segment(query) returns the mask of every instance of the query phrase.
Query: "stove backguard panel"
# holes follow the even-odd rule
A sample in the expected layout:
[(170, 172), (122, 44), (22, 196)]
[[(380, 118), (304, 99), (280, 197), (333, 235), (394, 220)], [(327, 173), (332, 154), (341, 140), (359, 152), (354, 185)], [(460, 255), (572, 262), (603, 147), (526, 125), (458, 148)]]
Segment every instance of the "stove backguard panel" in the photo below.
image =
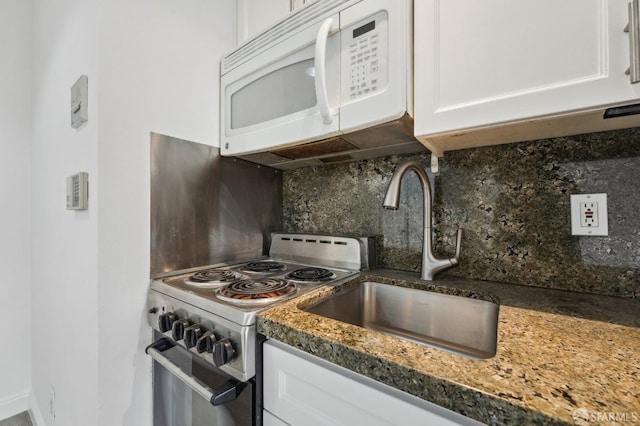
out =
[(282, 222), (282, 175), (280, 171), (238, 159), (221, 157), (217, 148), (151, 132), (151, 211), (150, 276), (155, 277), (173, 271), (225, 262), (231, 262), (257, 258), (268, 253), (271, 232), (280, 230)]

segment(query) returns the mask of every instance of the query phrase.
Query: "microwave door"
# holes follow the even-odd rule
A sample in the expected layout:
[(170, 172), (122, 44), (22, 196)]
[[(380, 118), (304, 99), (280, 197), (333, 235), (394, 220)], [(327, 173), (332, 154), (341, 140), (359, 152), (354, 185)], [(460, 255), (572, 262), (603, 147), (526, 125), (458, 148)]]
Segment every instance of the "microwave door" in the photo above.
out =
[(223, 129), (221, 149), (222, 155), (239, 155), (273, 150), (300, 142), (333, 136), (339, 133), (340, 69), (340, 35), (337, 31), (331, 34), (333, 28), (337, 29), (338, 19), (337, 15), (304, 31), (304, 36), (298, 34), (278, 43), (224, 75), (221, 80), (223, 93), (221, 106)]

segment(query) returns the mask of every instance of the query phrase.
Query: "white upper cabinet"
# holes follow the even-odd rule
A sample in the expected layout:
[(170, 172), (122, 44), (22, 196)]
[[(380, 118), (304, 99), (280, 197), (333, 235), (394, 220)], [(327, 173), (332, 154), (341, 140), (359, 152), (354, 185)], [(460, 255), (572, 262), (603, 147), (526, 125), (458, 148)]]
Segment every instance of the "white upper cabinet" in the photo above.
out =
[(629, 21), (628, 2), (621, 0), (548, 0), (526, 1), (500, 0), (417, 0), (414, 7), (415, 61), (415, 135), (436, 154), (453, 149), (636, 126), (640, 125), (640, 114), (603, 120), (605, 108), (636, 103), (640, 95), (640, 84), (631, 84), (629, 75), (624, 73), (630, 67), (630, 33), (623, 31)]
[(291, 0), (237, 0), (236, 4), (237, 12), (237, 46), (251, 38), (277, 21), (285, 17), (291, 10)]
[(266, 29), (273, 24), (288, 15), (292, 11), (314, 0), (236, 0), (237, 16), (237, 46)]

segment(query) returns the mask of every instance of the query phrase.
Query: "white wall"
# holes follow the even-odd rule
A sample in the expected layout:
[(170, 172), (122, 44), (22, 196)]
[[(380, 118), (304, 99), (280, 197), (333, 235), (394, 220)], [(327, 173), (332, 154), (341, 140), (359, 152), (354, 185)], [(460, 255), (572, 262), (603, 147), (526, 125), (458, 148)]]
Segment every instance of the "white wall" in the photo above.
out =
[(8, 417), (26, 409), (28, 404), (30, 339), (29, 300), (30, 281), (29, 260), (29, 157), (31, 138), (31, 47), (32, 37), (31, 2), (23, 0), (3, 0), (0, 4), (0, 80), (0, 195), (2, 199), (0, 210), (0, 221), (3, 231), (0, 240), (0, 269), (3, 278), (0, 282), (0, 299), (3, 319), (0, 323), (0, 335), (2, 339), (0, 354), (0, 419)]
[[(144, 308), (149, 277), (149, 134), (153, 131), (213, 145), (218, 145), (218, 88), (220, 55), (233, 47), (235, 1), (175, 0), (33, 0), (32, 28), (29, 1), (15, 0), (1, 2), (0, 26), (2, 40), (20, 41), (7, 50), (3, 44), (2, 71), (17, 63), (21, 69), (0, 82), (0, 115), (3, 143), (12, 156), (2, 156), (2, 190), (12, 202), (9, 208), (0, 209), (0, 219), (11, 224), (10, 239), (0, 240), (0, 258), (9, 260), (2, 273), (9, 272), (11, 285), (0, 287), (1, 300), (13, 300), (6, 313), (16, 321), (2, 322), (3, 333), (14, 339), (17, 350), (0, 353), (0, 399), (29, 392), (29, 347), (31, 343), (31, 407), (38, 425), (151, 425), (151, 361), (142, 351), (151, 339), (151, 329), (146, 325)], [(89, 121), (77, 130), (69, 126), (70, 88), (82, 73), (89, 77)], [(89, 172), (89, 210), (81, 212), (65, 210), (66, 177), (80, 171)], [(31, 227), (31, 334), (29, 324), (29, 223)], [(15, 102), (20, 91), (32, 94), (32, 105)], [(55, 389), (55, 417), (50, 409), (50, 391)], [(32, 120), (32, 146), (29, 158), (29, 116)], [(31, 222), (26, 214), (29, 209), (29, 175), (31, 179)], [(20, 108), (6, 119), (6, 108)], [(33, 55), (33, 77), (29, 76), (31, 51)], [(9, 4), (21, 10), (4, 10)], [(5, 132), (5, 121), (13, 125)]]
[(100, 124), (98, 156), (100, 199), (98, 233), (99, 395), (99, 425), (149, 425), (151, 421), (151, 361), (142, 349), (150, 342), (151, 332), (146, 322), (144, 309), (149, 276), (150, 213), (149, 200), (150, 153), (149, 136), (151, 131), (214, 145), (218, 143), (219, 106), (218, 101), (219, 60), (222, 54), (232, 48), (235, 0), (112, 0), (104, 3), (101, 15), (99, 103)]
[[(146, 322), (144, 310), (149, 277), (149, 151), (149, 135), (152, 131), (214, 145), (218, 144), (218, 88), (220, 55), (233, 47), (235, 1), (185, 0), (34, 0), (33, 24), (33, 141), (31, 157), (32, 228), (31, 361), (32, 408), (38, 423), (50, 425), (151, 425), (151, 361), (142, 351), (152, 337)], [(82, 73), (89, 77), (89, 121), (76, 131), (69, 126), (70, 87)], [(65, 178), (79, 171), (89, 172), (90, 192), (89, 211), (75, 212), (65, 210)], [(55, 387), (55, 419), (50, 412), (50, 388)], [(16, 162), (14, 169), (29, 163), (25, 153), (22, 163)], [(28, 201), (16, 196), (24, 209)], [(24, 383), (10, 389), (25, 389)], [(23, 211), (16, 209), (10, 218)]]
[[(97, 372), (98, 326), (97, 304), (98, 206), (99, 194), (97, 190), (98, 94), (96, 90), (98, 78), (97, 32), (98, 0), (34, 0), (34, 48), (32, 178), (32, 291), (31, 295), (32, 319), (32, 386), (34, 411), (49, 425), (82, 425), (97, 424)], [(89, 121), (78, 130), (70, 127), (70, 88), (82, 73), (89, 78)], [(66, 177), (80, 171), (89, 172), (90, 191), (89, 210), (82, 212), (66, 211)], [(49, 409), (50, 386), (55, 388), (55, 420)]]

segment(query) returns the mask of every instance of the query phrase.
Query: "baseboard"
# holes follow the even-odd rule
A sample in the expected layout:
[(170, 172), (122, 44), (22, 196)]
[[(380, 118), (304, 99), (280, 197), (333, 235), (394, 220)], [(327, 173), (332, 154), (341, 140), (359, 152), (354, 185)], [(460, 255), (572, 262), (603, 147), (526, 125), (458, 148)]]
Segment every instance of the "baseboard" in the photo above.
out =
[(23, 393), (15, 394), (0, 400), (0, 420), (3, 420), (25, 411), (29, 410), (29, 395), (28, 391)]
[(35, 396), (32, 391), (29, 395), (29, 414), (32, 422), (34, 426), (47, 426), (41, 412)]

